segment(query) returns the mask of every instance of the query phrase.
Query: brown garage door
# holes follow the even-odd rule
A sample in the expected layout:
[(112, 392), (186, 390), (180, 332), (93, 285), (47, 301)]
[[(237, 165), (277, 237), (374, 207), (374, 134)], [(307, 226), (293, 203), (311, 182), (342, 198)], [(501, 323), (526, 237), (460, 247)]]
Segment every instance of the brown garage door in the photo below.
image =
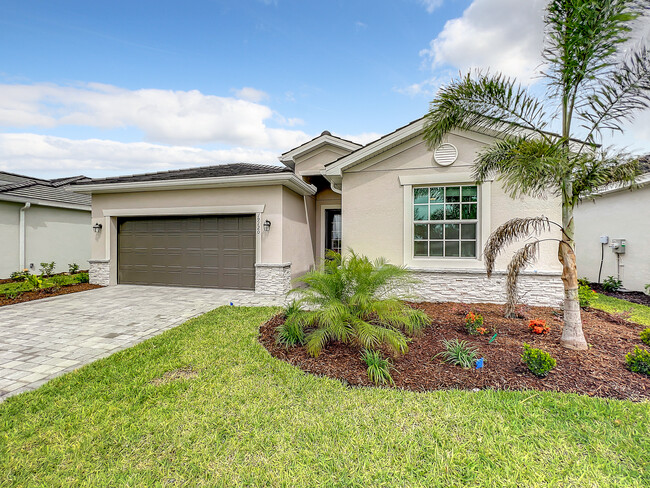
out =
[(238, 289), (254, 289), (255, 237), (255, 216), (203, 216), (199, 217), (128, 218), (118, 219), (118, 282), (124, 284), (160, 285)]

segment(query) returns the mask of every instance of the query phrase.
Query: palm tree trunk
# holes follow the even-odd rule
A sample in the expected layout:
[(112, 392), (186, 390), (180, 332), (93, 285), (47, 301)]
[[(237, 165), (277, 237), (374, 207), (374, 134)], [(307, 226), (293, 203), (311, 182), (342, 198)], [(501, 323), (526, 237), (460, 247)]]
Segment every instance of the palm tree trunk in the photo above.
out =
[(582, 329), (581, 312), (578, 295), (578, 287), (576, 263), (576, 257), (573, 250), (574, 244), (573, 237), (574, 233), (573, 210), (568, 206), (563, 204), (563, 223), (564, 233), (558, 249), (558, 257), (563, 266), (562, 279), (564, 286), (564, 324), (563, 331), (560, 342), (563, 347), (576, 350), (587, 350), (588, 346)]

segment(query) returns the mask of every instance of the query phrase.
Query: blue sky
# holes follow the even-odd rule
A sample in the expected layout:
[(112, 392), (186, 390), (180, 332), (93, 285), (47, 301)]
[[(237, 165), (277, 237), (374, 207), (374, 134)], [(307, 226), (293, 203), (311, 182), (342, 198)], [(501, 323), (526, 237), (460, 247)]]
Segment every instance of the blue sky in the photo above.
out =
[[(539, 93), (543, 93), (533, 75), (539, 64), (544, 0), (357, 0), (321, 2), (292, 0), (190, 1), (120, 1), (102, 2), (5, 0), (0, 25), (0, 169), (50, 178), (81, 173), (93, 176), (128, 173), (238, 161), (275, 163), (279, 154), (325, 130), (365, 143), (424, 114), (437, 87), (458, 72), (474, 67), (498, 69), (518, 77)], [(649, 123), (637, 123), (622, 137), (611, 139), (637, 151), (650, 151)], [(639, 120), (650, 122), (650, 117), (643, 113)]]

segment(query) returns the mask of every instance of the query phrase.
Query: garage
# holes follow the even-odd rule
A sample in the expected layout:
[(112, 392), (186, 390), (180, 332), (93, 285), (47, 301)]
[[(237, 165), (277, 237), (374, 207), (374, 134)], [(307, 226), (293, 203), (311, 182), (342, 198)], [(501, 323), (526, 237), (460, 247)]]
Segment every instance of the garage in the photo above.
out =
[(256, 250), (255, 217), (251, 215), (229, 215), (225, 216), (203, 216), (118, 218), (118, 284), (154, 285), (255, 290), (255, 264)]

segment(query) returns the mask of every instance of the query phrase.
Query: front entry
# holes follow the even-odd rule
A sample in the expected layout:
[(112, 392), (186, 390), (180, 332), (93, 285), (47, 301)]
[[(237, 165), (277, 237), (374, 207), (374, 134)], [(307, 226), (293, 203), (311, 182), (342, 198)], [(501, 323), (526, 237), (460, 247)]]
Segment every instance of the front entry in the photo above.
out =
[(325, 212), (325, 251), (331, 250), (340, 254), (342, 250), (341, 237), (341, 209), (327, 209)]

